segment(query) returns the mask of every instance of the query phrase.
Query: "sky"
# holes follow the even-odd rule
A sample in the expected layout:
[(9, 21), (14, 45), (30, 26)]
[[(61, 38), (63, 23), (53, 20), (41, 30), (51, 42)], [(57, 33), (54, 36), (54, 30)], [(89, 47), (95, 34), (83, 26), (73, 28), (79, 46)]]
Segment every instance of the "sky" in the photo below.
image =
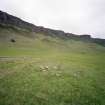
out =
[(57, 29), (58, 30), (62, 30), (66, 32), (82, 35), (80, 34), (88, 34), (93, 36), (91, 37), (105, 38), (105, 0), (0, 0), (0, 10), (7, 12), (10, 14), (18, 17), (25, 20), (26, 21), (34, 24), (38, 26), (43, 26), (47, 28)]

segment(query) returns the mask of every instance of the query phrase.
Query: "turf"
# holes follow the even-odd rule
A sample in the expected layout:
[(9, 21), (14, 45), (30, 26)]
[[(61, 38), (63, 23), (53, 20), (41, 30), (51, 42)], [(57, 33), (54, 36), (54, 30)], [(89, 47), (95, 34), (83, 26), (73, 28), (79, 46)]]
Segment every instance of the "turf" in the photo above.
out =
[[(93, 43), (72, 40), (68, 40), (47, 36), (42, 34), (28, 33), (23, 35), (23, 33), (19, 33), (11, 30), (3, 30), (3, 28), (0, 32), (1, 32), (0, 37), (1, 38), (0, 45), (0, 105), (105, 105), (105, 47), (103, 47), (97, 44)], [(14, 43), (10, 42), (11, 37), (12, 38), (13, 38), (17, 41)], [(33, 35), (31, 34), (35, 34), (35, 38), (31, 36)], [(24, 36), (27, 35), (28, 37)]]

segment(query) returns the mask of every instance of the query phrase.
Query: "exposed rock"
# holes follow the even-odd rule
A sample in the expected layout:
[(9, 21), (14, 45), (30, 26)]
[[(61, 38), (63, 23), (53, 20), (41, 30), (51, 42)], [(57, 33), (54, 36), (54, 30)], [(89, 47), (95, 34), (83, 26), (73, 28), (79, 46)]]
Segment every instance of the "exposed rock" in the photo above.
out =
[(91, 37), (91, 35), (81, 35), (78, 37), (90, 39)]
[(0, 24), (5, 25), (9, 27), (10, 26), (17, 27), (30, 30), (30, 31), (34, 31), (33, 27), (36, 27), (34, 25), (26, 22), (14, 16), (8, 14), (4, 12), (0, 11)]
[(49, 66), (42, 66), (41, 64), (40, 68), (41, 70), (45, 70), (45, 71), (49, 69)]
[(14, 43), (16, 42), (15, 39), (11, 39), (10, 41)]
[(37, 26), (30, 23), (24, 21), (19, 18), (16, 17), (4, 12), (0, 11), (0, 26), (7, 27), (5, 28), (9, 27), (16, 28), (16, 27), (21, 29), (31, 31), (31, 32), (42, 33), (42, 34), (54, 37), (57, 37), (65, 39), (71, 39), (85, 41), (89, 41), (100, 44), (101, 45), (105, 46), (105, 39), (99, 39), (91, 38), (91, 36), (89, 35), (78, 35), (70, 33), (66, 33), (63, 31), (59, 30), (55, 30), (47, 28), (45, 28), (41, 26)]

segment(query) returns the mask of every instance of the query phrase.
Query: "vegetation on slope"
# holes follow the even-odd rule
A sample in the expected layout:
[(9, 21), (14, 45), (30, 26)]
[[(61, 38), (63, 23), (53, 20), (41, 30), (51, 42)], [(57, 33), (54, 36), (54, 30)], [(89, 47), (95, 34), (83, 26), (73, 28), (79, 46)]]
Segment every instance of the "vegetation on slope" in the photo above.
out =
[[(99, 45), (95, 43), (76, 40), (71, 39), (69, 40), (51, 36), (47, 36), (41, 33), (19, 31), (9, 28), (0, 28), (0, 84), (0, 105), (56, 105), (104, 105), (105, 103), (105, 66), (105, 47)], [(15, 40), (15, 42), (11, 42), (11, 38)]]

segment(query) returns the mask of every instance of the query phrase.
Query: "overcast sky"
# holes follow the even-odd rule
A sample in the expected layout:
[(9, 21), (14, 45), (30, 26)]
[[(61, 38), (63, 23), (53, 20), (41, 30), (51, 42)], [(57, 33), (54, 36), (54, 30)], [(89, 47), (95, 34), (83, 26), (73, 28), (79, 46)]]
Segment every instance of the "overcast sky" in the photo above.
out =
[(36, 25), (56, 29), (63, 30), (66, 32), (74, 33), (79, 34), (90, 34), (94, 37), (96, 37), (105, 38), (105, 0), (0, 0), (0, 10), (2, 10), (16, 16), (21, 18)]

